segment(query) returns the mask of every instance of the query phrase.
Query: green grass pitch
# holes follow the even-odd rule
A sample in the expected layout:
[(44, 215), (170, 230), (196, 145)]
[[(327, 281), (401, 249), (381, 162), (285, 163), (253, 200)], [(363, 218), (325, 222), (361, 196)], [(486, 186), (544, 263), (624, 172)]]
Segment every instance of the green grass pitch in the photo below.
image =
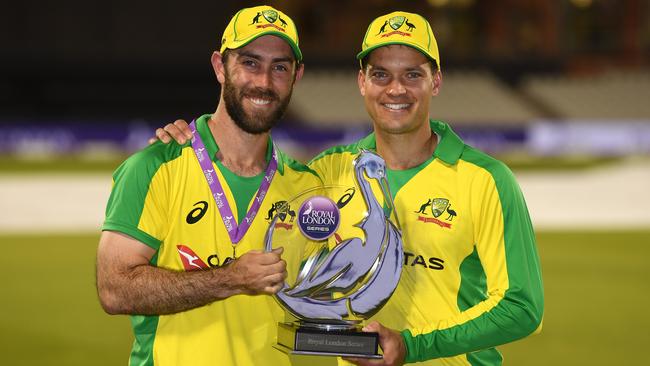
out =
[[(543, 269), (546, 299), (544, 326), (541, 334), (502, 347), (506, 365), (637, 365), (647, 363), (646, 349), (650, 343), (650, 316), (647, 311), (650, 295), (650, 231), (620, 232), (538, 232), (538, 243)], [(2, 286), (0, 302), (0, 356), (4, 365), (127, 365), (132, 337), (127, 316), (107, 316), (99, 306), (95, 289), (95, 251), (99, 235), (62, 235), (16, 236), (0, 235), (0, 275)]]

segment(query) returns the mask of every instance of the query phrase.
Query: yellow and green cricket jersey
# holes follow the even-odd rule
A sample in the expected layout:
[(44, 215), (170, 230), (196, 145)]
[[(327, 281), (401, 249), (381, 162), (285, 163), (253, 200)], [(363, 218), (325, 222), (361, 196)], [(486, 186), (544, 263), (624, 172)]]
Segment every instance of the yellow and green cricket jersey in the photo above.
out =
[[(221, 265), (234, 253), (229, 237), (201, 168), (189, 143), (184, 145), (156, 143), (133, 155), (114, 172), (114, 184), (106, 212), (106, 219), (102, 229), (124, 233), (157, 250), (151, 265), (175, 271), (202, 269)], [(130, 365), (285, 365), (290, 363), (289, 357), (272, 347), (276, 342), (277, 322), (285, 320), (285, 313), (271, 296), (257, 296), (237, 295), (199, 308), (170, 315), (150, 316), (133, 315), (131, 319), (135, 337), (130, 360)], [(277, 202), (286, 201), (303, 191), (322, 184), (314, 172), (278, 151), (278, 168), (260, 208), (247, 233), (237, 245), (237, 257), (252, 249), (262, 250), (264, 236)], [(241, 220), (250, 204), (263, 174), (254, 179), (253, 190), (245, 193), (246, 182), (239, 182), (225, 176), (214, 160), (218, 148), (207, 125), (209, 114), (197, 120), (197, 130), (205, 144), (234, 215)], [(282, 230), (293, 224), (296, 208), (283, 205), (276, 205), (286, 211), (277, 230)], [(246, 196), (245, 205), (235, 205), (236, 197)], [(271, 158), (271, 147), (267, 159)]]
[[(501, 162), (465, 144), (444, 122), (431, 121), (430, 126), (439, 138), (439, 143), (432, 157), (418, 167), (401, 171), (388, 170), (387, 175), (403, 237), (404, 265), (398, 286), (387, 304), (372, 318), (393, 329), (401, 330), (407, 347), (406, 362), (427, 361), (427, 365), (500, 365), (503, 359), (494, 346), (521, 338), (535, 331), (540, 326), (543, 312), (543, 291), (541, 273), (534, 234), (524, 198), (510, 170)], [(366, 209), (355, 180), (352, 162), (361, 149), (374, 150), (377, 145), (373, 134), (355, 143), (326, 150), (308, 164), (321, 176), (324, 184), (350, 186), (349, 192), (356, 192), (341, 211), (341, 217), (359, 217), (355, 213)], [(357, 233), (342, 232), (338, 235), (344, 239)], [(341, 228), (350, 227), (342, 221)]]

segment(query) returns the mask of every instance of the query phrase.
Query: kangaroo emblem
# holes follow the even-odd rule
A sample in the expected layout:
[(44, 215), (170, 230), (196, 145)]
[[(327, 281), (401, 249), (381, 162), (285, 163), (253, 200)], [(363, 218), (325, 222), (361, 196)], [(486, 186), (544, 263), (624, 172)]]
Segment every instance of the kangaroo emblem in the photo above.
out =
[(259, 23), (259, 19), (262, 14), (261, 12), (258, 12), (254, 18), (253, 19), (251, 24), (250, 25), (254, 24)]
[(429, 206), (430, 206), (432, 202), (430, 198), (427, 202), (421, 205), (419, 210), (414, 212), (418, 213), (425, 213), (425, 209)]

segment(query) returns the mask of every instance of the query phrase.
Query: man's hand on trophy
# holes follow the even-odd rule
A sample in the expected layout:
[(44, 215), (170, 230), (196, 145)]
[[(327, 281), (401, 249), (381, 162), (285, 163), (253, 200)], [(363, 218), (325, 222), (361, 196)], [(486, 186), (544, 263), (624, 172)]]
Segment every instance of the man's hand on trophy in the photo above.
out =
[(166, 144), (174, 140), (178, 143), (182, 145), (192, 138), (192, 134), (188, 124), (185, 120), (179, 119), (172, 123), (169, 123), (162, 128), (157, 128), (155, 132), (155, 137), (150, 138), (148, 142), (152, 144), (159, 140)]
[(346, 360), (360, 366), (372, 366), (377, 365), (386, 366), (403, 365), (406, 355), (406, 347), (403, 339), (401, 335), (398, 331), (385, 327), (377, 321), (372, 321), (362, 329), (365, 332), (375, 332), (379, 334), (379, 344), (383, 352), (383, 358), (378, 360), (362, 358), (343, 358)]
[(232, 277), (231, 280), (236, 288), (244, 294), (252, 295), (267, 294), (274, 294), (281, 289), (287, 276), (286, 263), (281, 257), (283, 251), (282, 247), (274, 249), (270, 252), (264, 252), (256, 250), (249, 251), (229, 264), (227, 269)]

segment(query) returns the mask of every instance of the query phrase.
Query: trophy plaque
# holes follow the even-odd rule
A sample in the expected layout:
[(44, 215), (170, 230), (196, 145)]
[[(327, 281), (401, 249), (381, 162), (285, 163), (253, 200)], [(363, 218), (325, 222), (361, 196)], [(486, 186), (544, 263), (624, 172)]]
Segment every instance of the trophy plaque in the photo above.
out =
[(282, 289), (274, 295), (279, 304), (298, 320), (292, 322), (279, 323), (276, 349), (291, 354), (380, 358), (377, 333), (360, 331), (361, 323), (373, 315), (388, 301), (399, 281), (403, 260), (402, 240), (398, 222), (391, 222), (390, 213), (395, 210), (385, 175), (385, 161), (375, 153), (363, 150), (353, 161), (356, 186), (320, 186), (306, 191), (287, 201), (276, 202), (269, 213), (270, 223), (265, 239), (265, 250), (269, 251), (280, 246), (284, 247), (283, 257), (287, 262), (288, 277)]

